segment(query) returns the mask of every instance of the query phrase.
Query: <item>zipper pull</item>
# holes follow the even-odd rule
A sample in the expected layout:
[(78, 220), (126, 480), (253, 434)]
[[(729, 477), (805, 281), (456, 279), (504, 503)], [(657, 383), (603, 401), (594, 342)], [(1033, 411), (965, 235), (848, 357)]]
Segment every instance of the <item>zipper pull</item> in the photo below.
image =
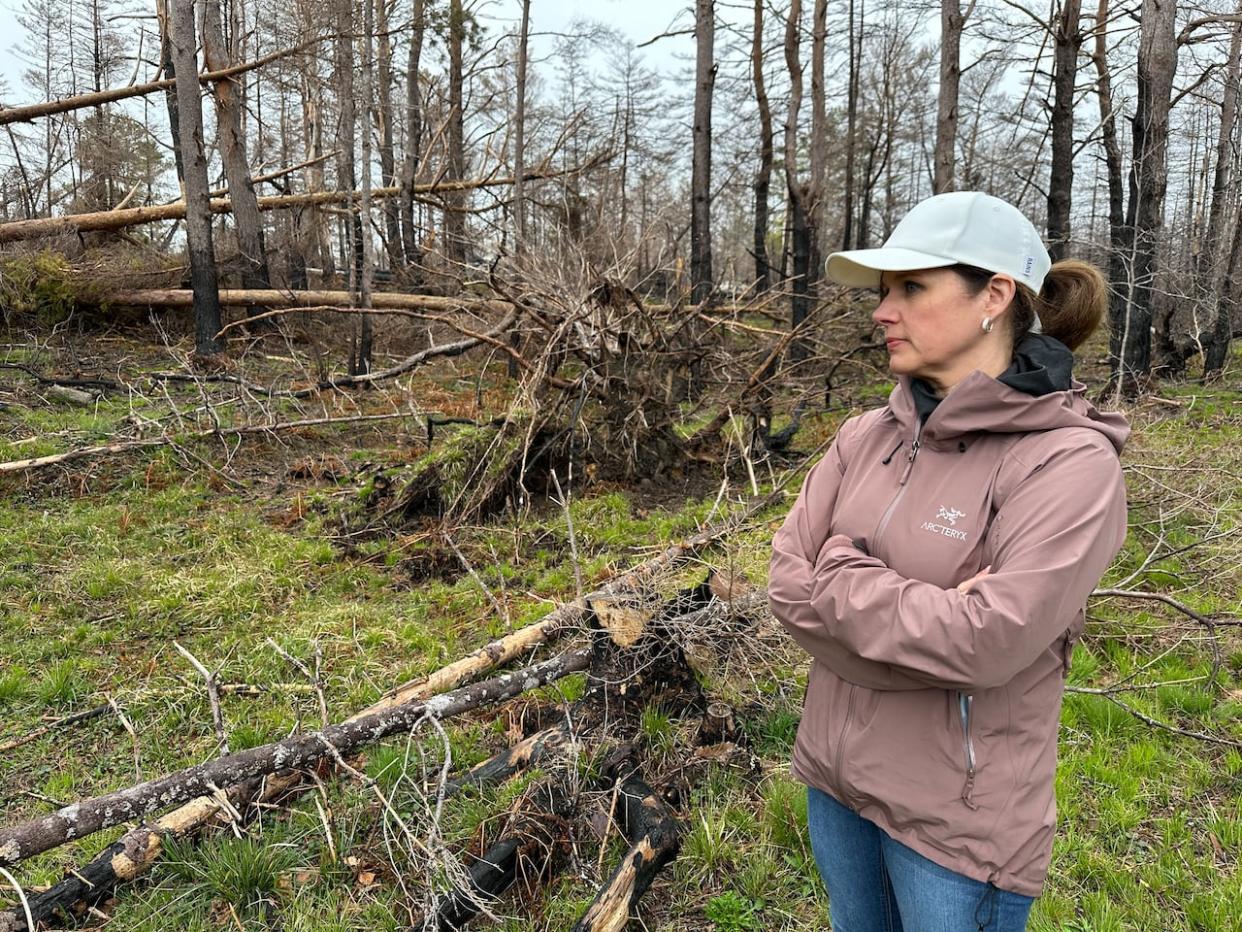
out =
[(907, 465), (899, 481), (899, 485), (904, 485), (908, 479), (921, 445), (920, 440), (916, 438), (912, 441), (911, 450), (907, 457)]
[(966, 781), (962, 791), (961, 798), (964, 803), (973, 811), (977, 811), (979, 807), (972, 799), (975, 779), (975, 772), (972, 767), (968, 772)]

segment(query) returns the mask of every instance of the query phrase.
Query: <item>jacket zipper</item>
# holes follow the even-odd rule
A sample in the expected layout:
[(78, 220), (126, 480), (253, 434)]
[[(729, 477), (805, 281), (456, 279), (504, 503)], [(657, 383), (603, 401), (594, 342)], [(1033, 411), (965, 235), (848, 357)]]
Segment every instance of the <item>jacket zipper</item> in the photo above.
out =
[(906, 484), (921, 446), (922, 421), (916, 423), (915, 432), (910, 451), (907, 455), (907, 463), (899, 480), (899, 489), (886, 508), (881, 517), (872, 536), (870, 548), (872, 553), (877, 552), (877, 548), (880, 537), (906, 490)]
[[(842, 774), (844, 742), (853, 715), (857, 686), (851, 683), (849, 692), (846, 717), (841, 729), (838, 741), (836, 768), (836, 777), (843, 797), (847, 794)], [(843, 799), (850, 808), (854, 808), (852, 804)]]
[[(880, 537), (907, 488), (906, 484), (921, 446), (920, 437), (922, 430), (922, 422), (917, 420), (910, 452), (907, 455), (907, 463), (899, 480), (899, 489), (883, 513), (872, 536), (871, 550), (874, 553)], [(842, 794), (846, 794), (842, 770), (845, 739), (852, 720), (857, 686), (851, 683), (845, 720), (838, 739), (836, 773)]]
[(972, 799), (976, 772), (976, 765), (971, 728), (971, 723), (973, 708), (973, 696), (959, 691), (958, 696), (959, 713), (963, 732), (963, 744), (966, 766), (966, 779), (961, 796), (964, 803), (973, 810), (979, 809)]

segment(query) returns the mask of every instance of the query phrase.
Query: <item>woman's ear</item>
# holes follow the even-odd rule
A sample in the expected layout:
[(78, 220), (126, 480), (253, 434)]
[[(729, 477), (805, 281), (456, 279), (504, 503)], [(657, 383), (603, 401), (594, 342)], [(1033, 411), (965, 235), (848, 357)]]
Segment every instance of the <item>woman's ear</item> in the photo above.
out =
[(985, 293), (986, 313), (995, 319), (1008, 310), (1016, 293), (1016, 284), (1011, 277), (1001, 274), (996, 274), (989, 280)]

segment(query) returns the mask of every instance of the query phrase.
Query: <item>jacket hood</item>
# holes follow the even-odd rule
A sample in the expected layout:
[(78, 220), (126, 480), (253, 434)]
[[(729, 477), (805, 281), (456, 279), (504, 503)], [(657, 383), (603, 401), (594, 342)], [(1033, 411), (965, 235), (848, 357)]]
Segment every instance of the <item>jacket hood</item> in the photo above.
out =
[[(935, 441), (977, 432), (1022, 433), (1068, 427), (1084, 427), (1104, 435), (1119, 455), (1130, 433), (1129, 424), (1121, 413), (1101, 411), (1086, 398), (1086, 386), (1069, 375), (1069, 349), (1047, 345), (1059, 342), (1041, 335), (1028, 337), (1016, 352), (1014, 363), (998, 380), (977, 369), (964, 379), (927, 415), (920, 438)], [(915, 398), (917, 388), (909, 376), (901, 375), (888, 400), (889, 412), (912, 433), (919, 416)]]

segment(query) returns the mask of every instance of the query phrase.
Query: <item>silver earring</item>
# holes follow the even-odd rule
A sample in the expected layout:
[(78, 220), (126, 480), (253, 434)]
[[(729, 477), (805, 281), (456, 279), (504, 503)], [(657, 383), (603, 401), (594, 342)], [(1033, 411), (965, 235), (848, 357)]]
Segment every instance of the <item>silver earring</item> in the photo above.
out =
[(993, 328), (993, 321), (991, 317), (985, 317), (982, 322), (982, 331), (989, 334)]

